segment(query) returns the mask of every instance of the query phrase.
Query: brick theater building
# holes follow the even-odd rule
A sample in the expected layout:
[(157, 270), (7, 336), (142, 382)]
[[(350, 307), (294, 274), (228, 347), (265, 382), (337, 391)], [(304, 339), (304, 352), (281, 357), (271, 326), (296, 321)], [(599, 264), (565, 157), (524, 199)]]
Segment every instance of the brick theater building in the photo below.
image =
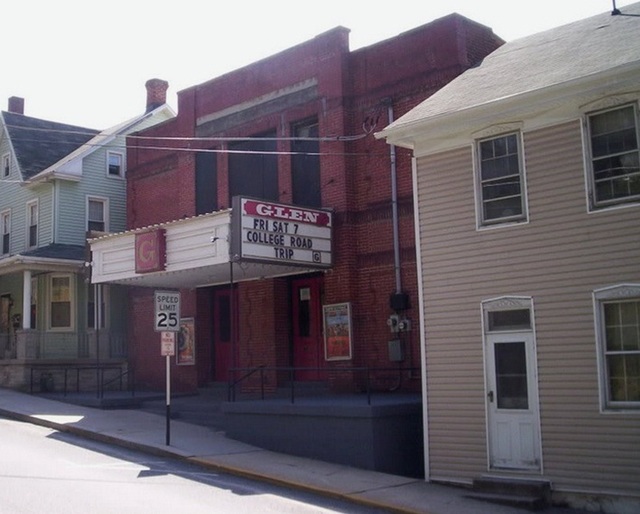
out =
[(139, 388), (163, 390), (165, 378), (164, 359), (161, 355), (154, 293), (159, 290), (179, 291), (182, 329), (171, 375), (175, 391), (189, 392), (213, 382), (225, 382), (261, 368), (239, 384), (240, 390), (260, 386), (270, 390), (295, 382), (323, 383), (333, 392), (391, 391), (420, 393), (421, 386), (417, 279), (411, 153), (374, 139), (373, 133), (404, 114), (504, 43), (492, 30), (455, 13), (381, 42), (351, 52), (348, 28), (338, 27), (280, 53), (179, 92), (176, 118), (127, 138), (128, 231), (91, 240), (93, 282), (126, 284), (130, 286), (129, 354)]

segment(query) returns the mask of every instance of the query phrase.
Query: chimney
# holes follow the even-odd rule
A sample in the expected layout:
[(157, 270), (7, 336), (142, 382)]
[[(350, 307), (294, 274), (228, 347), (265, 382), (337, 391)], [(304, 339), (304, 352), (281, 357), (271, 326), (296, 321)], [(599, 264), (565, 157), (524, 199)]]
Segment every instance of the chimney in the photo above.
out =
[(145, 84), (147, 92), (146, 113), (166, 103), (166, 92), (168, 88), (168, 82), (160, 79), (150, 79)]
[(11, 96), (8, 101), (8, 111), (12, 113), (20, 114), (24, 114), (24, 99), (19, 97)]

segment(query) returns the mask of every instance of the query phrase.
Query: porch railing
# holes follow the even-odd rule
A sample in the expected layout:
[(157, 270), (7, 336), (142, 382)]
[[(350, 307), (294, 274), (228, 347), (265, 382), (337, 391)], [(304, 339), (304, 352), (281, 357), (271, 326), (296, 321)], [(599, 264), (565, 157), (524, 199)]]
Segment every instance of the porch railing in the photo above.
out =
[(30, 376), (29, 390), (32, 395), (36, 392), (53, 392), (55, 384), (62, 384), (62, 392), (65, 397), (72, 392), (78, 393), (95, 391), (97, 398), (103, 398), (106, 390), (128, 391), (135, 397), (135, 379), (133, 369), (129, 368), (124, 364), (102, 365), (62, 365), (41, 363), (29, 366)]
[(15, 332), (0, 334), (0, 360), (21, 359), (108, 359), (127, 358), (127, 339), (126, 334), (110, 330), (61, 332), (30, 330), (19, 330)]

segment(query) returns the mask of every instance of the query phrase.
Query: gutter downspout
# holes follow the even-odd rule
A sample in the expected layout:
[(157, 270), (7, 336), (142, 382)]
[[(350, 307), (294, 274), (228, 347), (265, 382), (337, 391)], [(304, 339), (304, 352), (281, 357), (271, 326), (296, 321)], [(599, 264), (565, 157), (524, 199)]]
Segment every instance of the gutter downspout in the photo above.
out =
[[(397, 173), (396, 152), (394, 144), (390, 144), (391, 185), (392, 205), (393, 244), (394, 254), (394, 262), (396, 293), (400, 294), (402, 291), (399, 242), (398, 200), (397, 189)], [(393, 106), (389, 100), (388, 111), (388, 124), (393, 123), (394, 119)]]

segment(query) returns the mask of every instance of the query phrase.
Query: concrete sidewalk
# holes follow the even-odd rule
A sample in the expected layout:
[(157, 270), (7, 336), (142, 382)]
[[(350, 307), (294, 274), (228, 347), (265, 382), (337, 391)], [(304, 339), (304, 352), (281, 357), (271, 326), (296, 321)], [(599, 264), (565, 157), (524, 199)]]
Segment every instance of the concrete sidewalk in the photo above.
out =
[[(430, 484), (420, 480), (271, 452), (227, 438), (224, 433), (208, 427), (172, 420), (170, 426), (170, 445), (166, 445), (166, 417), (136, 409), (104, 410), (58, 401), (0, 388), (0, 415), (11, 418), (48, 427), (60, 431), (165, 457), (181, 459), (220, 472), (225, 472), (327, 495), (400, 513), (445, 514), (523, 514), (523, 509), (483, 502), (466, 497), (469, 491), (461, 488)], [(542, 512), (546, 514), (574, 514), (578, 512), (569, 509), (549, 508)]]

